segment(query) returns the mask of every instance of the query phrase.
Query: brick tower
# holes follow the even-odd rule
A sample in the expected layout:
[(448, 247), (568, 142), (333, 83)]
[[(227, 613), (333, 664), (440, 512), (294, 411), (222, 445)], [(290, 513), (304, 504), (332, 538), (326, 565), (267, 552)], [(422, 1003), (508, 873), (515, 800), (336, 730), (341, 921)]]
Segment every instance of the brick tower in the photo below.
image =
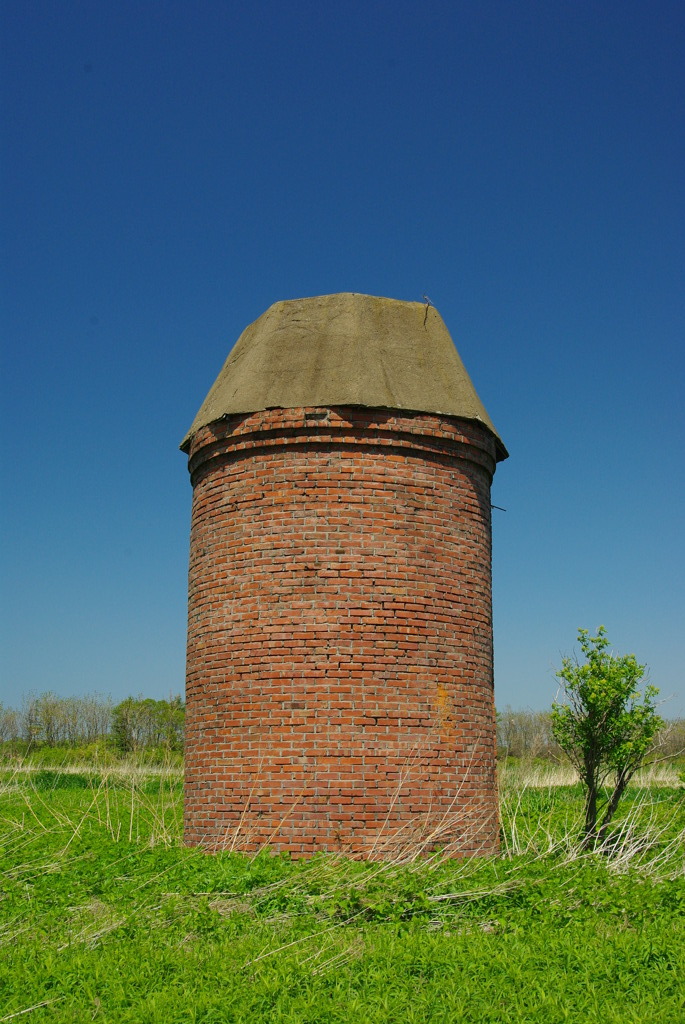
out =
[(496, 464), (508, 455), (474, 389), (441, 318), (432, 306), (345, 293), (276, 303), (240, 336), (183, 442), (193, 487), (189, 583), (185, 840), (210, 850), (271, 848), (305, 856), (324, 849), (369, 857), (406, 857), (440, 846), (455, 855), (494, 852), (498, 843), (491, 605), (491, 483)]

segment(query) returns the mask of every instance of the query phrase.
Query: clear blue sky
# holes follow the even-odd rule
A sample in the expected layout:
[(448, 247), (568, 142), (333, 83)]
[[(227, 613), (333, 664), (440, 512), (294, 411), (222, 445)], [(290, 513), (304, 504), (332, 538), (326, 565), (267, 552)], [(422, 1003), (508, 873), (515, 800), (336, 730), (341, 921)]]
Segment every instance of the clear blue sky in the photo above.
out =
[(554, 670), (574, 646), (577, 627), (604, 624), (617, 651), (637, 653), (664, 695), (677, 694), (665, 711), (685, 715), (684, 462), (685, 4), (674, 2), (446, 2), (171, 2), (7, 0), (2, 6), (2, 542), (2, 701), (15, 705), (26, 691), (163, 696), (183, 689), (190, 484), (178, 445), (238, 334), (276, 299), (351, 290), (418, 301), (425, 291), (440, 311), (511, 457), (497, 469), (494, 490), (494, 567), (497, 705), (545, 709), (556, 694)]

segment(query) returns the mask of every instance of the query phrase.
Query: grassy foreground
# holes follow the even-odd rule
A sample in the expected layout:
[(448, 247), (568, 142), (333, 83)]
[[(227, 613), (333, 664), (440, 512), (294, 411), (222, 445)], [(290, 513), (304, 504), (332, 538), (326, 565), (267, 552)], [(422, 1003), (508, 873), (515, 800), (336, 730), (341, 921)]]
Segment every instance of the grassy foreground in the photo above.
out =
[(582, 856), (575, 841), (583, 804), (579, 788), (504, 770), (502, 781), (502, 855), (498, 860), (442, 861), (440, 857), (403, 864), (357, 863), (329, 856), (294, 862), (264, 853), (252, 860), (230, 852), (212, 857), (180, 846), (181, 772), (128, 771), (114, 767), (97, 770), (1, 770), (0, 775), (0, 838), (2, 854), (2, 893), (0, 908), (0, 1021), (179, 1024), (377, 1022), (445, 1022), (675, 1024), (685, 1016), (685, 958), (684, 793), (674, 774), (631, 789), (607, 850)]

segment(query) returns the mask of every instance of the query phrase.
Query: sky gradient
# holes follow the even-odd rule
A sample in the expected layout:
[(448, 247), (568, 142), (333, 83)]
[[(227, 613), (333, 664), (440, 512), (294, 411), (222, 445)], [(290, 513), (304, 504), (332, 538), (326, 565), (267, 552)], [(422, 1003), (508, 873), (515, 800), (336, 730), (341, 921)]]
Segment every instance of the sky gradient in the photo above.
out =
[(190, 484), (179, 444), (238, 334), (275, 300), (349, 290), (418, 301), (426, 292), (440, 312), (511, 457), (495, 473), (493, 570), (497, 705), (541, 709), (553, 701), (561, 656), (573, 651), (577, 628), (604, 625), (617, 652), (634, 652), (669, 702), (663, 713), (685, 715), (684, 458), (685, 5), (675, 2), (319, 3), (36, 2), (0, 7), (2, 58), (2, 650), (0, 702), (16, 705), (29, 692), (163, 696), (183, 691)]

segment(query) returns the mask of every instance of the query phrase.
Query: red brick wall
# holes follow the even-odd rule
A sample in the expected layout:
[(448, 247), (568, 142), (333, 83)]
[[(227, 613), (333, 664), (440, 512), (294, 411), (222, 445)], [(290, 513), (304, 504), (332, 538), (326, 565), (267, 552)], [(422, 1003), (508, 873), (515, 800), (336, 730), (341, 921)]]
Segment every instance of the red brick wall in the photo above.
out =
[(476, 423), (435, 415), (350, 408), (278, 410), (230, 416), (197, 431), (189, 455), (193, 494), (189, 589), (185, 835), (187, 844), (255, 851), (265, 845), (305, 855), (324, 849), (388, 858), (441, 845), (456, 854), (495, 851), (497, 844), (492, 647), (490, 486), (495, 464), (494, 436)]

